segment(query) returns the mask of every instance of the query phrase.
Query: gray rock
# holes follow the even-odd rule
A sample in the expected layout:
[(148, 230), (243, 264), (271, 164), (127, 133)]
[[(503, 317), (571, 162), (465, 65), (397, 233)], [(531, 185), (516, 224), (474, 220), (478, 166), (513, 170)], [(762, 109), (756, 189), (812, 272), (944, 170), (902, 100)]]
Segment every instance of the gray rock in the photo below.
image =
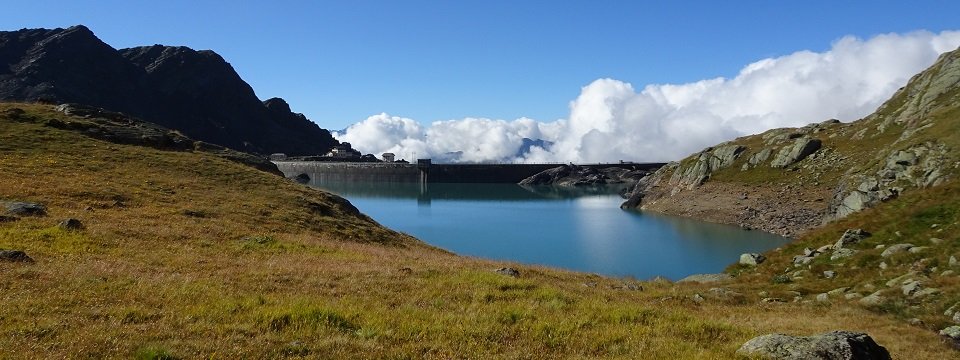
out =
[(834, 331), (832, 332), (804, 337), (791, 336), (782, 334), (770, 334), (757, 337), (748, 341), (739, 348), (736, 353), (740, 356), (763, 359), (794, 360), (808, 359), (857, 360), (891, 359), (887, 350), (878, 344), (868, 334), (845, 331)]
[(763, 303), (784, 303), (787, 301), (781, 298), (771, 297), (764, 297), (766, 298), (762, 298), (761, 301)]
[(936, 244), (940, 244), (944, 241), (942, 239), (938, 238), (930, 238), (929, 240), (931, 244), (938, 245)]
[(887, 287), (891, 287), (899, 285), (905, 284), (912, 281), (913, 279), (918, 273), (914, 271), (909, 271), (909, 272), (894, 278), (890, 280), (885, 284)]
[(888, 257), (898, 253), (908, 251), (915, 246), (906, 242), (902, 244), (896, 244), (888, 246), (881, 254), (882, 257)]
[(909, 296), (919, 291), (923, 288), (921, 283), (918, 281), (910, 281), (903, 285), (901, 288), (903, 295)]
[(960, 324), (960, 312), (954, 312), (954, 313), (951, 319), (954, 323)]
[(836, 276), (836, 272), (831, 270), (826, 270), (828, 271), (823, 271), (823, 276), (828, 279), (831, 279), (835, 277)]
[(912, 247), (907, 250), (911, 253), (920, 253), (929, 248), (925, 246), (914, 246), (916, 247)]
[(822, 294), (818, 294), (815, 299), (816, 299), (817, 302), (829, 302), (830, 298), (829, 294), (825, 293), (820, 293)]
[(5, 262), (22, 262), (31, 263), (35, 261), (24, 252), (19, 250), (0, 250), (0, 261)]
[(861, 229), (848, 229), (842, 235), (838, 241), (834, 244), (834, 248), (837, 249), (845, 247), (845, 246), (858, 243), (862, 240), (867, 238), (871, 236), (871, 234)]
[(865, 193), (858, 191), (853, 191), (845, 197), (837, 209), (837, 215), (841, 218), (853, 213), (858, 212), (868, 207), (875, 202), (875, 199), (867, 193)]
[(496, 273), (507, 276), (514, 277), (519, 277), (521, 273), (517, 270), (513, 268), (509, 267), (504, 267), (496, 270), (495, 271)]
[(4, 207), (6, 215), (23, 216), (42, 216), (46, 215), (46, 209), (42, 204), (26, 202), (13, 201), (11, 202), (0, 202), (0, 206)]
[(835, 289), (834, 289), (827, 292), (830, 296), (838, 296), (845, 293), (850, 290), (850, 287), (843, 287)]
[(860, 299), (859, 302), (861, 305), (868, 306), (876, 306), (882, 304), (885, 298), (882, 296), (880, 291), (878, 291)]
[(922, 298), (933, 295), (941, 294), (941, 290), (937, 288), (925, 288), (920, 290), (913, 293), (912, 297), (917, 299)]
[(939, 335), (956, 349), (960, 349), (960, 326), (950, 326), (940, 331)]
[(780, 150), (771, 162), (771, 167), (782, 168), (802, 160), (811, 154), (820, 149), (821, 145), (821, 140), (807, 137), (802, 137), (795, 140), (793, 144), (789, 146), (786, 146)]
[(84, 228), (83, 224), (79, 219), (69, 218), (62, 221), (58, 224), (58, 227), (65, 230), (80, 230)]
[(772, 148), (764, 148), (759, 151), (751, 156), (748, 160), (748, 164), (751, 166), (755, 166), (767, 160), (770, 156), (772, 152)]
[(861, 294), (857, 293), (847, 293), (849, 294), (845, 294), (844, 297), (845, 299), (850, 300), (859, 299), (863, 297)]
[(755, 266), (763, 263), (766, 259), (764, 255), (756, 253), (745, 253), (740, 256), (739, 264), (746, 265)]
[(711, 283), (727, 281), (733, 279), (731, 275), (723, 273), (717, 274), (696, 274), (688, 276), (678, 281), (678, 283)]
[(952, 270), (946, 270), (941, 273), (940, 276), (951, 276), (955, 274), (956, 273)]
[(853, 256), (854, 255), (858, 252), (857, 250), (846, 248), (837, 248), (833, 253), (830, 258), (830, 260), (836, 260)]
[(867, 193), (879, 190), (879, 183), (876, 179), (872, 178), (868, 178), (868, 179), (861, 183), (857, 188), (860, 192)]
[(705, 301), (705, 298), (698, 293), (697, 293), (692, 296), (693, 301), (698, 302), (696, 303), (701, 303)]
[(957, 265), (960, 264), (955, 256), (950, 256), (948, 264), (952, 267)]

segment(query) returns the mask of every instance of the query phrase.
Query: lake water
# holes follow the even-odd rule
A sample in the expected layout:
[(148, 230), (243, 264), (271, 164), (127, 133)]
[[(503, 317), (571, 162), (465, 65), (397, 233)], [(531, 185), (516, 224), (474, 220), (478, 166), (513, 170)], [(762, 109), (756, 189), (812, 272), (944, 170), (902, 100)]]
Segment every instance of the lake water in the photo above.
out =
[(315, 182), (310, 185), (344, 196), (363, 212), (387, 227), (410, 234), (430, 244), (464, 255), (542, 265), (613, 276), (630, 276), (641, 280), (661, 275), (675, 280), (691, 274), (720, 272), (746, 252), (761, 252), (783, 245), (788, 239), (759, 231), (746, 231), (734, 226), (713, 224), (683, 218), (619, 209), (623, 199), (610, 189), (587, 191), (566, 190), (550, 187), (527, 188), (512, 184), (430, 184), (424, 189), (416, 183), (362, 182)]

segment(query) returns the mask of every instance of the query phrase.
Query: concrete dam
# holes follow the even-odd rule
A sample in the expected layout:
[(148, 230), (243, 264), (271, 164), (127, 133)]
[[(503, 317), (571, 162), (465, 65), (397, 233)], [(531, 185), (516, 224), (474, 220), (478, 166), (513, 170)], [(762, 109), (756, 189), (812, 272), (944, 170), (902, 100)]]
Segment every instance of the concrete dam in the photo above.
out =
[[(415, 163), (381, 163), (306, 161), (273, 161), (287, 177), (305, 174), (310, 177), (311, 182), (334, 182), (357, 181), (380, 182), (443, 183), (517, 183), (528, 177), (549, 169), (565, 165), (560, 163), (544, 164), (436, 164), (427, 159), (422, 159)], [(594, 168), (604, 168), (615, 167), (633, 170), (654, 171), (666, 163), (612, 163), (610, 164), (576, 164), (580, 166)]]

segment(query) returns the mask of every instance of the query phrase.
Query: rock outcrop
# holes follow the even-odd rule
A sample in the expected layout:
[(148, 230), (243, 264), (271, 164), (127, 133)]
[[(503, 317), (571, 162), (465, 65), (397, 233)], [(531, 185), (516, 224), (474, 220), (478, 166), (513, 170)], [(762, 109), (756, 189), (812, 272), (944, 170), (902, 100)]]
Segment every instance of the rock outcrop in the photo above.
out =
[(613, 184), (625, 184), (631, 186), (637, 181), (650, 173), (642, 170), (631, 170), (615, 167), (599, 168), (580, 166), (571, 164), (561, 166), (543, 171), (527, 178), (521, 181), (519, 185), (542, 185), (565, 186), (591, 186)]
[(195, 139), (247, 152), (266, 154), (281, 152), (290, 155), (316, 155), (325, 153), (338, 143), (328, 132), (299, 114), (292, 112), (283, 100), (276, 98), (261, 102), (247, 83), (243, 81), (230, 64), (213, 51), (157, 45), (117, 50), (104, 43), (84, 26), (75, 26), (65, 29), (28, 29), (0, 33), (0, 100), (57, 103), (78, 103), (129, 114), (180, 132)]
[(834, 331), (827, 333), (805, 337), (799, 337), (780, 334), (773, 334), (765, 335), (752, 339), (744, 344), (737, 351), (738, 355), (754, 358), (786, 360), (817, 359), (842, 360), (886, 360), (891, 359), (889, 352), (882, 346), (878, 345), (868, 334), (845, 331)]

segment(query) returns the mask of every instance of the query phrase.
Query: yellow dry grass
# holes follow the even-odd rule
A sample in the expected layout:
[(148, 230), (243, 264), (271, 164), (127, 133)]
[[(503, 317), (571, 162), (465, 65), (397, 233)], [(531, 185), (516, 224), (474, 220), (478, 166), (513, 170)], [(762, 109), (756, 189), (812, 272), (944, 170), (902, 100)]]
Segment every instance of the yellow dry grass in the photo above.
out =
[[(622, 289), (631, 280), (460, 257), (383, 228), (364, 216), (356, 215), (329, 195), (205, 153), (175, 152), (108, 143), (43, 125), (47, 118), (67, 118), (42, 105), (0, 104), (0, 199), (42, 202), (50, 214), (0, 224), (0, 248), (25, 250), (37, 263), (0, 263), (0, 358), (394, 358), (398, 359), (561, 358), (651, 358), (714, 359), (735, 358), (734, 351), (748, 338), (770, 332), (809, 334), (838, 329), (867, 331), (898, 358), (940, 359), (954, 354), (929, 330), (907, 326), (894, 318), (843, 304), (829, 306), (802, 303), (758, 306), (754, 287), (739, 289), (745, 297), (730, 300), (709, 295), (709, 287), (645, 282), (643, 292)], [(81, 219), (87, 228), (78, 232), (58, 229), (55, 224), (67, 217)], [(519, 278), (504, 277), (491, 270), (510, 265), (522, 271)], [(3, 112), (13, 107), (25, 109), (28, 117), (14, 121)], [(693, 293), (702, 293), (708, 300), (701, 305), (692, 300)]]

